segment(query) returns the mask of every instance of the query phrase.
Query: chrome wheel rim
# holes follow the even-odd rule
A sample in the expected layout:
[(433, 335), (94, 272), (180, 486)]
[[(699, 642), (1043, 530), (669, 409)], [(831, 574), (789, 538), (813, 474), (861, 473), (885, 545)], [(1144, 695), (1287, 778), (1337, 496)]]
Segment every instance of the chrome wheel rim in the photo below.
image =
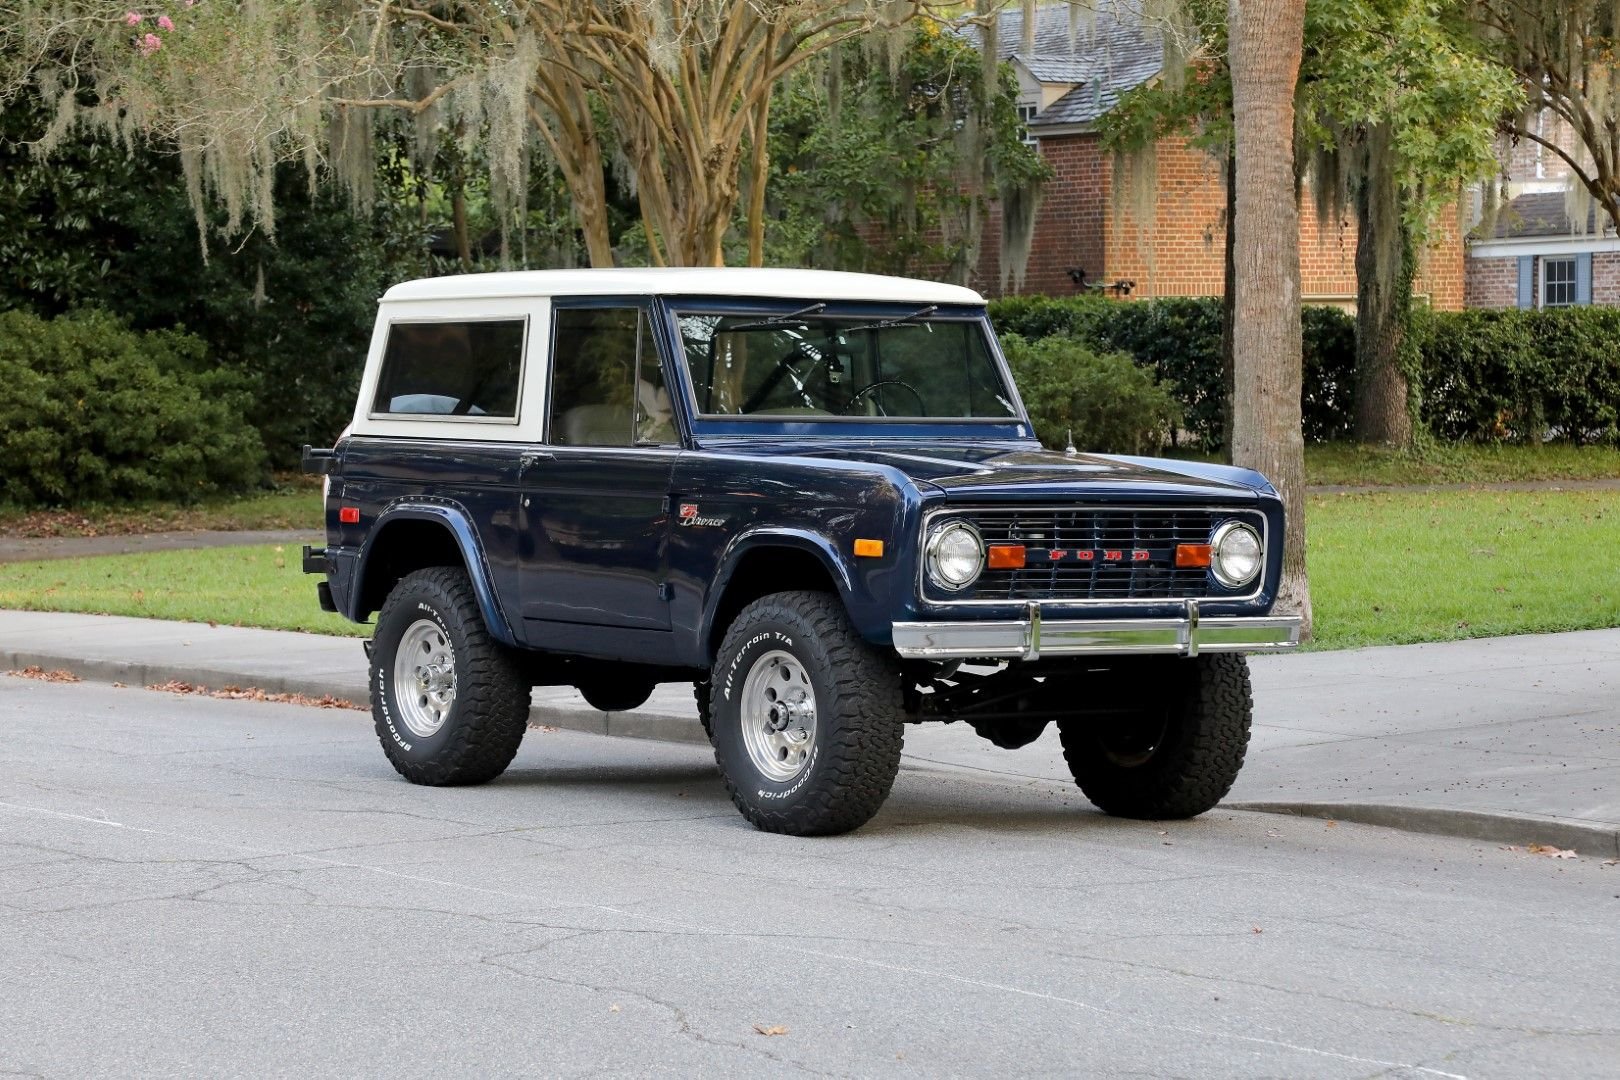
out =
[(419, 738), (427, 738), (438, 732), (447, 720), (456, 696), (456, 682), (453, 647), (445, 631), (434, 620), (422, 619), (412, 624), (403, 635), (395, 656), (393, 687), (400, 718), (411, 733)]
[(755, 661), (744, 683), (740, 700), (743, 741), (751, 762), (762, 776), (779, 783), (791, 782), (808, 767), (816, 731), (816, 702), (814, 689), (802, 664), (789, 652), (774, 650), (762, 655)]

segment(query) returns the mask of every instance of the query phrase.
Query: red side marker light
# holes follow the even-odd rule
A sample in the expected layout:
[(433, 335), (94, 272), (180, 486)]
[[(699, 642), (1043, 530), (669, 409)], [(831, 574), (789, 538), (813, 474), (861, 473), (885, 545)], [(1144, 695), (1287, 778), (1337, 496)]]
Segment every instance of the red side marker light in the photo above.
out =
[(339, 517), (341, 523), (346, 524), (357, 524), (360, 520), (360, 511), (358, 507), (354, 506), (345, 506), (340, 508)]
[(1002, 544), (993, 544), (988, 547), (987, 556), (987, 566), (992, 569), (1020, 569), (1026, 566), (1026, 547), (1022, 545)]
[(1207, 544), (1181, 544), (1176, 547), (1175, 564), (1178, 568), (1207, 568), (1211, 565), (1212, 555), (1212, 546)]

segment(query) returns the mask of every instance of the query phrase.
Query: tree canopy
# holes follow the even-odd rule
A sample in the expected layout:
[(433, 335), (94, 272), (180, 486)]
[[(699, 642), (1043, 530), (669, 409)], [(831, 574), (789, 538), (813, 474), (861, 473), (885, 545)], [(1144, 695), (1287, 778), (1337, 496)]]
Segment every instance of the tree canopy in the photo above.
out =
[[(1573, 222), (1582, 230), (1593, 205), (1620, 230), (1620, 7), (1611, 0), (1453, 0), (1450, 11), (1470, 28), (1482, 56), (1511, 70), (1522, 90), (1518, 107), (1500, 114), (1502, 128), (1511, 138), (1532, 141), (1565, 161), (1579, 183), (1571, 189)], [(1536, 121), (1545, 110), (1566, 123), (1576, 139), (1576, 146), (1563, 145)]]
[(81, 122), (130, 142), (150, 137), (177, 145), (199, 224), (207, 199), (218, 199), (233, 230), (246, 223), (274, 232), (276, 165), (300, 160), (311, 182), (334, 177), (363, 201), (369, 193), (378, 113), (398, 112), (414, 119), (413, 157), (425, 160), (446, 137), (481, 149), (497, 203), (521, 214), (532, 160), (543, 157), (565, 179), (591, 262), (612, 263), (605, 167), (614, 158), (636, 192), (650, 260), (686, 264), (718, 263), (747, 181), (749, 251), (754, 262), (762, 258), (769, 113), (774, 87), (805, 61), (860, 35), (878, 49), (901, 41), (908, 21), (950, 6), (921, 0), (263, 0), (19, 0), (0, 22), (1, 88), (32, 84), (51, 100), (57, 118), (41, 147), (46, 151)]

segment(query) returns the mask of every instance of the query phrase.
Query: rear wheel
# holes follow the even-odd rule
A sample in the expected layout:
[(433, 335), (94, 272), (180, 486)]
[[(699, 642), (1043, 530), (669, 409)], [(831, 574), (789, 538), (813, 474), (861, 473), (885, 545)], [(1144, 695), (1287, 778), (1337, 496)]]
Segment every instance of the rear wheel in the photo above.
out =
[(717, 655), (710, 694), (699, 693), (700, 709), (708, 696), (707, 716), (718, 763), (731, 797), (743, 816), (762, 830), (800, 835), (827, 835), (851, 831), (868, 821), (884, 803), (898, 771), (902, 740), (900, 673), (894, 659), (865, 642), (854, 629), (837, 597), (815, 591), (768, 595), (745, 608), (726, 634)]
[(381, 746), (398, 772), (413, 783), (441, 786), (479, 784), (499, 776), (513, 759), (527, 727), (531, 688), (512, 652), (491, 638), (481, 616), (470, 580), (461, 568), (435, 567), (410, 573), (393, 588), (376, 620), (370, 677), (373, 716)]
[(1144, 689), (1143, 705), (1121, 716), (1079, 717), (1057, 721), (1065, 759), (1079, 787), (1090, 801), (1109, 814), (1131, 818), (1168, 819), (1195, 817), (1216, 805), (1229, 791), (1242, 767), (1252, 723), (1252, 699), (1247, 661), (1243, 655), (1221, 654), (1164, 661), (1163, 677)]

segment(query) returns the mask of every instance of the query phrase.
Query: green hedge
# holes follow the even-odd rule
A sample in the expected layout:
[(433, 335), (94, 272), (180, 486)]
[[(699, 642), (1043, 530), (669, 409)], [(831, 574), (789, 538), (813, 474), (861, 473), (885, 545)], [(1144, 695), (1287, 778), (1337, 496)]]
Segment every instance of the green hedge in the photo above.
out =
[(1179, 418), (1179, 410), (1170, 392), (1126, 353), (1096, 353), (1074, 338), (1058, 334), (1030, 341), (1010, 333), (1000, 339), (1039, 439), (1049, 448), (1063, 448), (1072, 436), (1075, 445), (1092, 451), (1140, 454), (1164, 447)]
[(1541, 441), (1550, 436), (1578, 443), (1620, 441), (1620, 309), (1610, 307), (1573, 307), (1535, 310), (1479, 310), (1422, 314), (1413, 328), (1422, 355), (1421, 420), (1433, 434), (1442, 439), (1474, 441)]
[(0, 501), (22, 506), (103, 503), (159, 498), (180, 499), (249, 487), (265, 478), (265, 452), (259, 436), (244, 416), (240, 389), (229, 376), (204, 370), (204, 347), (198, 339), (175, 331), (138, 333), (103, 313), (87, 312), (46, 321), (26, 312), (0, 312), (0, 458), (6, 466), (0, 477)]
[[(1224, 440), (1224, 393), (1221, 350), (1223, 312), (1220, 298), (1168, 298), (1126, 303), (1088, 296), (1055, 298), (1019, 296), (992, 301), (988, 310), (999, 334), (1016, 334), (1027, 339), (1059, 335), (1074, 337), (1097, 352), (1126, 352), (1171, 390), (1182, 411), (1181, 429), (1205, 450), (1219, 447)], [(1308, 306), (1305, 310), (1305, 371), (1304, 418), (1306, 437), (1314, 442), (1331, 440), (1348, 435), (1354, 364), (1354, 319), (1338, 308)]]
[[(1536, 441), (1550, 436), (1581, 443), (1620, 441), (1620, 308), (1581, 307), (1559, 309), (1414, 313), (1413, 337), (1421, 360), (1419, 421), (1436, 437), (1450, 441)], [(990, 315), (999, 333), (1031, 338), (1067, 336), (1098, 352), (1125, 351), (1169, 388), (1183, 412), (1182, 429), (1206, 450), (1222, 444), (1224, 395), (1221, 366), (1221, 305), (1218, 298), (1176, 298), (1124, 303), (1092, 297), (1012, 297), (991, 302)], [(1338, 308), (1311, 306), (1304, 308), (1303, 424), (1308, 442), (1336, 441), (1350, 437), (1354, 383), (1354, 318)]]

